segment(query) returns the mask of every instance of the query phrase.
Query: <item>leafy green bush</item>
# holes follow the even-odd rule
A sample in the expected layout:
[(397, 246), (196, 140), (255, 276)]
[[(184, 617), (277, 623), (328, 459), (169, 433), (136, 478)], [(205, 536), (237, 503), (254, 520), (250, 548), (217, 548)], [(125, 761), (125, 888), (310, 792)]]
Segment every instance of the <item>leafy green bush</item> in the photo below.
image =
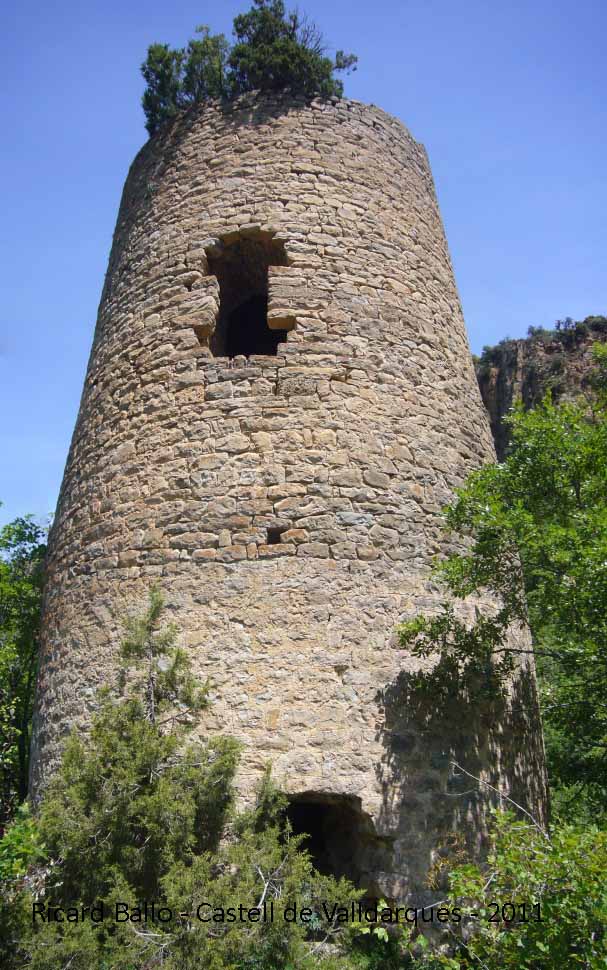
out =
[(414, 962), (416, 967), (455, 970), (560, 970), (577, 967), (587, 970), (603, 970), (607, 965), (607, 893), (605, 882), (607, 867), (607, 833), (594, 828), (583, 830), (570, 825), (562, 825), (554, 829), (549, 839), (526, 821), (517, 821), (511, 813), (497, 812), (492, 847), (485, 868), (472, 865), (460, 866), (452, 872), (448, 905), (461, 907), (462, 920), (451, 935), (452, 949), (448, 955), (435, 950)]
[(230, 98), (251, 90), (278, 91), (286, 88), (306, 96), (341, 97), (344, 85), (334, 77), (334, 72), (346, 72), (356, 68), (357, 57), (338, 50), (334, 59), (328, 58), (322, 34), (314, 24), (296, 11), (287, 12), (283, 0), (253, 0), (253, 5), (249, 11), (236, 17), (233, 22), (235, 42), (232, 48), (223, 34), (213, 35), (206, 26), (198, 27), (196, 32), (201, 37), (190, 40), (186, 48), (173, 49), (163, 43), (149, 46), (147, 57), (141, 68), (146, 84), (142, 101), (148, 132), (152, 135), (164, 121), (172, 117), (190, 104), (210, 98)]
[(173, 49), (165, 44), (152, 44), (148, 49), (147, 59), (140, 68), (146, 83), (142, 104), (146, 118), (146, 128), (152, 135), (162, 122), (172, 117), (192, 103), (209, 98), (219, 98), (228, 96), (232, 88), (227, 74), (228, 42), (224, 35), (212, 35), (206, 25), (195, 29), (200, 38), (191, 39), (185, 49)]
[(29, 915), (25, 890), (27, 873), (32, 867), (43, 859), (45, 854), (36, 822), (32, 817), (28, 806), (25, 802), (16, 812), (14, 817), (0, 840), (0, 965), (12, 966), (12, 960), (16, 952), (16, 941), (20, 938), (27, 923)]
[(0, 841), (0, 885), (15, 881), (24, 876), (31, 864), (42, 856), (43, 850), (39, 835), (38, 827), (30, 812), (28, 804), (24, 803), (17, 811), (13, 820), (8, 827)]
[(333, 72), (348, 70), (355, 66), (356, 57), (338, 50), (334, 61), (325, 55), (325, 45), (321, 34), (315, 25), (295, 11), (287, 14), (283, 0), (255, 0), (250, 11), (234, 18), (234, 31), (236, 42), (231, 51), (229, 61), (233, 74), (234, 90), (239, 93), (254, 90), (280, 90), (286, 87), (307, 95), (342, 96), (343, 84), (333, 78)]
[[(121, 654), (126, 665), (120, 678), (121, 694), (104, 691), (88, 738), (70, 736), (61, 765), (44, 798), (37, 826), (24, 814), (0, 844), (0, 863), (9, 877), (0, 894), (3, 913), (0, 952), (2, 966), (54, 970), (140, 970), (161, 964), (165, 970), (283, 968), (346, 970), (350, 966), (336, 945), (326, 954), (327, 941), (338, 937), (338, 926), (282, 918), (285, 907), (292, 904), (318, 915), (321, 900), (355, 901), (362, 895), (346, 882), (316, 873), (302, 844), (304, 836), (292, 836), (286, 817), (286, 801), (266, 775), (255, 809), (235, 815), (233, 781), (238, 761), (239, 744), (227, 736), (204, 742), (186, 742), (192, 711), (206, 704), (206, 689), (195, 684), (186, 655), (176, 645), (176, 629), (160, 626), (163, 598), (153, 589), (147, 611), (128, 620)], [(207, 916), (217, 908), (262, 907), (264, 902), (274, 906), (274, 920), (219, 922), (196, 919), (199, 905)], [(45, 907), (95, 911), (105, 917), (97, 922), (89, 916), (77, 921), (32, 921), (32, 903)], [(168, 921), (115, 920), (114, 915), (136, 914), (147, 902), (172, 913)], [(43, 852), (43, 857), (24, 874), (24, 866)]]
[(486, 377), (490, 372), (492, 367), (507, 367), (515, 362), (517, 349), (516, 341), (507, 337), (494, 346), (484, 345), (481, 355), (478, 359), (478, 373)]
[(587, 327), (597, 333), (607, 333), (607, 317), (600, 315), (586, 317), (583, 323)]
[(24, 800), (27, 794), (31, 724), (38, 657), (38, 642), (46, 532), (29, 517), (17, 519), (0, 529), (0, 836), (4, 827), (10, 820), (18, 803)]
[(607, 318), (599, 315), (586, 317), (583, 321), (575, 321), (570, 317), (555, 321), (555, 329), (545, 331), (549, 339), (556, 340), (563, 344), (566, 348), (571, 348), (575, 346), (582, 340), (586, 338), (589, 333), (593, 332), (598, 334), (607, 333)]
[(423, 936), (402, 925), (389, 933), (378, 928), (368, 930), (374, 937), (374, 946), (366, 955), (366, 967), (376, 970), (518, 970), (561, 970), (578, 967), (587, 970), (603, 970), (607, 965), (607, 892), (604, 879), (607, 868), (607, 832), (591, 827), (584, 829), (569, 825), (559, 825), (548, 835), (527, 821), (518, 821), (511, 812), (497, 811), (492, 829), (492, 845), (485, 865), (461, 864), (450, 872), (448, 892), (437, 902), (459, 918), (443, 924), (443, 934)]

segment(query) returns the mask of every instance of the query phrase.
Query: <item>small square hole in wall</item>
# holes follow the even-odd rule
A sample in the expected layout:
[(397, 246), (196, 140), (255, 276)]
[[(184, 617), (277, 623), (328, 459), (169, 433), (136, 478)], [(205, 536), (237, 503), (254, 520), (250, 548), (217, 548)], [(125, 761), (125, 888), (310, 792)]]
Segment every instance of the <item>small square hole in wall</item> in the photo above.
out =
[(275, 544), (279, 544), (281, 541), (281, 537), (282, 533), (286, 531), (284, 528), (278, 527), (271, 527), (267, 529), (267, 545)]

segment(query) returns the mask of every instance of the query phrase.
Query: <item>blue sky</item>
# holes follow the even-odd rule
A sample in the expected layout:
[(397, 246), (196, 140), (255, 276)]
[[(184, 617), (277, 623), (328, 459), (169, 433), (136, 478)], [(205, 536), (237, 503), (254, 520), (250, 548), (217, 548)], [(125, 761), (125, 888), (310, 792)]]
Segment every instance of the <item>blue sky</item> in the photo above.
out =
[[(399, 117), (428, 149), (473, 351), (507, 336), (523, 336), (529, 324), (551, 326), (556, 318), (606, 312), (607, 124), (604, 71), (607, 6), (603, 0), (516, 0), (510, 3), (474, 0), (331, 0), (301, 0), (300, 5), (320, 26), (330, 44), (359, 54), (360, 69), (346, 81), (346, 95), (376, 104)], [(135, 0), (21, 2), (5, 5), (0, 20), (5, 46), (0, 68), (3, 147), (0, 157), (2, 219), (0, 276), (0, 523), (29, 511), (42, 518), (54, 508), (76, 414), (122, 186), (132, 158), (145, 139), (139, 66), (151, 41), (183, 45), (199, 23), (230, 34), (233, 17), (250, 3)]]

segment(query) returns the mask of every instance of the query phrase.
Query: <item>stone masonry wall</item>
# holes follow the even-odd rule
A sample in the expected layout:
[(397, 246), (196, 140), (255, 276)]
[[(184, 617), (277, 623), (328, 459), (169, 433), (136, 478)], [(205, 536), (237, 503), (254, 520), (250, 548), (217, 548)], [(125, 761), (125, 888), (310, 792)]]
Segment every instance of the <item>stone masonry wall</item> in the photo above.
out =
[[(399, 620), (435, 606), (438, 594), (428, 577), (432, 558), (442, 547), (439, 511), (471, 469), (494, 455), (488, 424), (480, 399), (426, 154), (398, 121), (376, 108), (345, 100), (326, 103), (251, 97), (232, 104), (196, 106), (146, 144), (133, 163), (123, 195), (82, 401), (51, 537), (34, 745), (34, 784), (38, 790), (55, 763), (67, 729), (85, 727), (95, 704), (95, 689), (113, 678), (122, 615), (143, 603), (150, 583), (159, 582), (198, 673), (213, 679), (213, 706), (202, 717), (199, 730), (232, 733), (246, 744), (238, 781), (241, 797), (249, 800), (268, 759), (285, 790), (324, 804), (345, 803), (352, 818), (354, 876), (383, 894), (424, 893), (425, 874), (453, 830), (463, 827), (479, 842), (486, 804), (482, 794), (454, 795), (451, 758), (542, 808), (544, 776), (532, 670), (525, 667), (501, 710), (473, 703), (461, 685), (445, 683), (430, 702), (418, 695), (409, 676), (417, 666), (397, 647), (393, 629)], [(285, 250), (287, 264), (269, 266), (269, 324), (289, 330), (276, 356), (214, 357), (210, 348), (219, 306), (219, 286), (208, 265), (227, 247), (248, 238)]]

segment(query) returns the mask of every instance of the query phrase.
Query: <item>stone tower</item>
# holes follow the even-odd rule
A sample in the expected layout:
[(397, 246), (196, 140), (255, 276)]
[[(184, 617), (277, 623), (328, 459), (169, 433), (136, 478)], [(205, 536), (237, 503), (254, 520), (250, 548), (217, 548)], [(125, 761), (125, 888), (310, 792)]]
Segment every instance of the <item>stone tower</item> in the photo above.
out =
[(482, 793), (459, 793), (449, 761), (510, 790), (540, 811), (544, 781), (533, 672), (522, 668), (499, 711), (470, 701), (460, 684), (440, 683), (429, 702), (416, 694), (410, 675), (419, 666), (398, 647), (393, 629), (398, 621), (434, 607), (441, 597), (429, 579), (431, 561), (443, 543), (439, 511), (471, 469), (494, 456), (488, 422), (481, 403), (426, 153), (398, 120), (359, 102), (247, 97), (231, 104), (198, 106), (165, 128), (139, 151), (123, 194), (85, 385), (51, 537), (33, 756), (33, 781), (37, 789), (56, 761), (63, 735), (71, 726), (84, 727), (95, 704), (95, 690), (113, 674), (122, 618), (159, 582), (198, 673), (214, 682), (212, 709), (202, 716), (200, 730), (230, 732), (245, 743), (238, 785), (243, 800), (250, 799), (267, 761), (291, 798), (294, 828), (308, 831), (318, 864), (388, 897), (423, 894), (426, 872), (457, 829), (481, 841), (486, 802)]

